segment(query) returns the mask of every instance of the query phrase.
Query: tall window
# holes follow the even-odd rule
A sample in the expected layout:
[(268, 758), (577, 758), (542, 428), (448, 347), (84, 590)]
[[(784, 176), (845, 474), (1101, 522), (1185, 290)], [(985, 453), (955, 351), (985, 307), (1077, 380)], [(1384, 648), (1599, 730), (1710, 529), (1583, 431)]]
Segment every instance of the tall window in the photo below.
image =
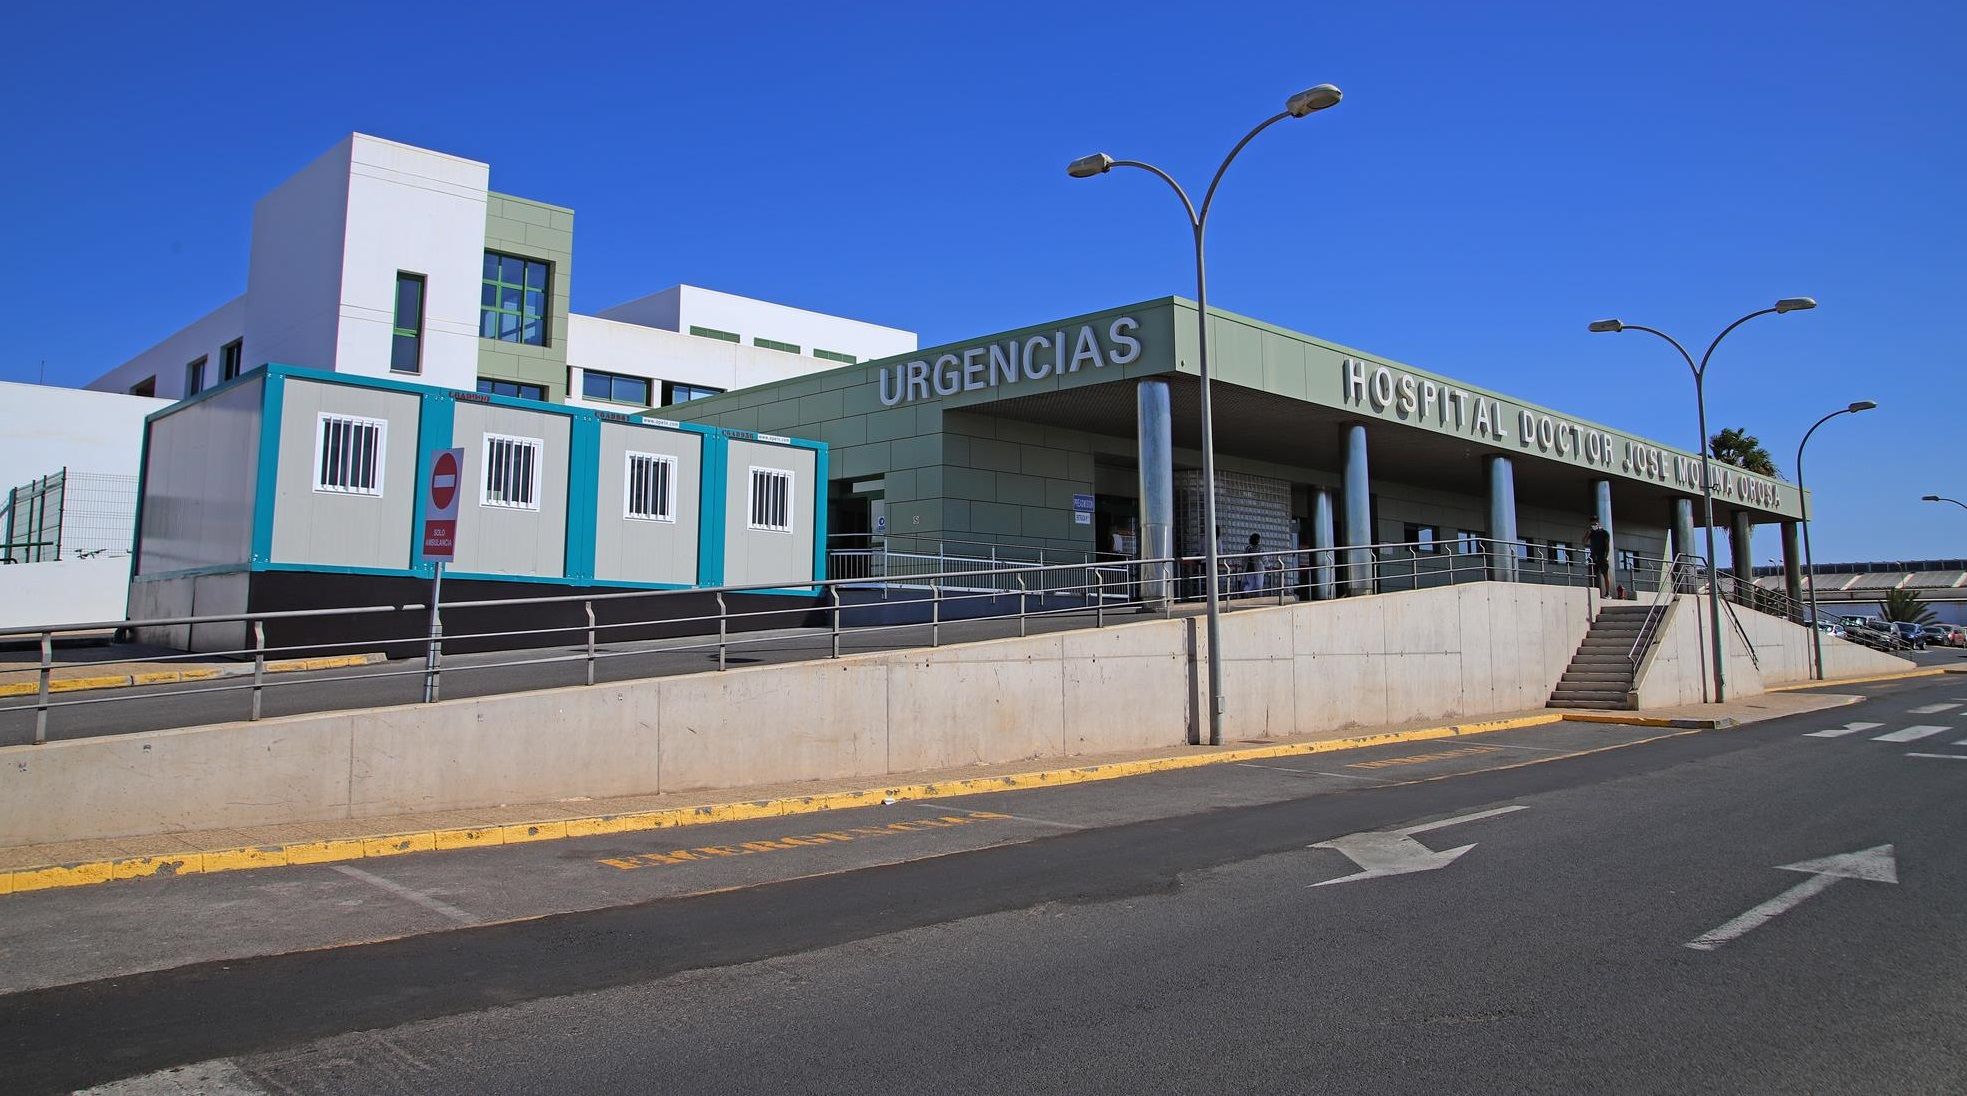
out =
[(220, 382), (228, 381), (238, 376), (242, 372), (243, 354), (243, 339), (235, 339), (221, 348), (220, 355)]
[(384, 462), (387, 424), (380, 420), (322, 412), (317, 415), (314, 490), (318, 492), (379, 496), (383, 493)]
[(1462, 530), (1457, 533), (1457, 551), (1464, 555), (1473, 555), (1480, 554), (1485, 550), (1484, 541), (1487, 537), (1487, 533), (1482, 531)]
[(390, 364), (391, 371), (410, 373), (420, 373), (421, 338), (424, 322), (425, 279), (423, 275), (399, 271), (396, 280), (393, 335)]
[(187, 364), (185, 371), (185, 387), (184, 396), (189, 397), (202, 392), (205, 387), (206, 372), (208, 361), (208, 357), (203, 356)]
[(583, 396), (589, 398), (645, 406), (650, 406), (651, 383), (648, 379), (593, 370), (583, 370)]
[(677, 382), (664, 382), (662, 392), (664, 405), (677, 404), (724, 393), (723, 389)]
[(547, 398), (547, 389), (542, 385), (480, 377), (476, 383), (476, 390), (481, 393), (506, 396), (544, 402)]
[(629, 452), (626, 456), (626, 475), (624, 513), (626, 518), (671, 522), (675, 521), (673, 489), (675, 458), (669, 455)]
[(484, 260), (481, 300), (481, 337), (540, 346), (547, 344), (549, 264), (487, 250)]
[(1403, 539), (1419, 553), (1434, 553), (1438, 547), (1438, 530), (1434, 526), (1409, 523), (1404, 526)]
[(543, 445), (541, 439), (485, 434), (482, 505), (490, 507), (535, 510), (539, 508), (538, 486), (541, 450)]
[(750, 468), (749, 525), (750, 529), (791, 532), (791, 494), (793, 472), (756, 466)]

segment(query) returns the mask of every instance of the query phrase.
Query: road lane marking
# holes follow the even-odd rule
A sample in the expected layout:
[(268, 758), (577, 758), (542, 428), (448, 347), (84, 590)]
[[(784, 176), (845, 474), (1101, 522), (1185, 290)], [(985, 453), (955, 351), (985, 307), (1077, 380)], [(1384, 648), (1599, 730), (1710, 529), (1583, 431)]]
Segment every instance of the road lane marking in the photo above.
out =
[(1962, 706), (1957, 703), (1935, 703), (1909, 709), (1907, 714), (1938, 714)]
[(624, 857), (600, 858), (595, 863), (623, 870), (634, 870), (642, 868), (788, 851), (814, 846), (851, 843), (859, 840), (902, 835), (934, 829), (945, 829), (991, 821), (1011, 821), (1011, 816), (994, 812), (972, 811), (961, 814), (947, 814), (938, 817), (899, 821), (877, 826), (866, 826), (742, 842), (730, 845), (711, 845)]
[(1308, 775), (1334, 777), (1351, 780), (1380, 783), (1377, 777), (1354, 774), (1346, 774), (1316, 770), (1308, 770), (1279, 765), (1275, 765), (1253, 762), (1239, 762), (1238, 766), (1255, 768), (1294, 775)]
[[(1089, 827), (1083, 825), (1039, 818), (1018, 814), (1001, 814), (1002, 818), (1039, 825), (1050, 826), (1073, 830), (1082, 830)], [(906, 802), (899, 805), (935, 813), (939, 813), (947, 809), (926, 803), (916, 802)]]
[[(1960, 760), (1967, 761), (1967, 755), (1942, 754), (1915, 752), (1909, 752), (1904, 756), (1923, 758)], [(1967, 741), (1953, 744), (1956, 745), (1967, 745)]]
[(1887, 844), (1855, 852), (1781, 866), (1780, 870), (1808, 872), (1809, 878), (1683, 946), (1695, 950), (1712, 951), (1785, 913), (1844, 878), (1896, 884), (1898, 880), (1892, 845)]
[(478, 917), (426, 894), (357, 868), (346, 865), (330, 865), (336, 872), (372, 885), (387, 892), (412, 902), (463, 925), (477, 925), (482, 920)]
[(1840, 728), (1828, 729), (1807, 734), (1806, 737), (1813, 737), (1834, 738), (1883, 727), (1883, 723), (1871, 722), (1850, 722)]
[(1471, 746), (1443, 751), (1348, 764), (1348, 768), (1376, 769), (1401, 765), (1421, 764), (1467, 756), (1474, 756), (1494, 752), (1494, 747), (1486, 746)]
[(1371, 831), (1347, 835), (1308, 846), (1339, 851), (1362, 870), (1351, 874), (1306, 885), (1313, 887), (1440, 869), (1452, 863), (1474, 847), (1473, 843), (1456, 848), (1437, 852), (1420, 843), (1411, 835), (1527, 809), (1526, 805), (1511, 805), (1387, 831)]
[(1887, 734), (1875, 737), (1872, 741), (1895, 743), (1902, 743), (1914, 741), (1955, 729), (1949, 726), (1916, 725)]
[(1504, 743), (1487, 743), (1488, 747), (1494, 749), (1510, 749), (1543, 752), (1558, 753), (1568, 752), (1567, 748), (1543, 747)]

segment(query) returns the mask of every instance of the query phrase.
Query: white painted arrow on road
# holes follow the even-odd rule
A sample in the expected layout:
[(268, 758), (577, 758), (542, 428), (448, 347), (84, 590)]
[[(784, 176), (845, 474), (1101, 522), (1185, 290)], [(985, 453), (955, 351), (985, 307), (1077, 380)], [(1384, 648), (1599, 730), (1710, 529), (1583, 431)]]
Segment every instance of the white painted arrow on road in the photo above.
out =
[(1886, 844), (1854, 852), (1781, 866), (1779, 870), (1809, 873), (1810, 878), (1686, 944), (1689, 949), (1712, 951), (1785, 913), (1844, 878), (1894, 884), (1898, 882), (1893, 844)]
[(1475, 846), (1471, 844), (1439, 852), (1431, 850), (1413, 838), (1414, 834), (1526, 809), (1524, 805), (1513, 805), (1389, 831), (1374, 831), (1352, 834), (1308, 846), (1339, 851), (1355, 862), (1362, 870), (1356, 873), (1307, 885), (1320, 886), (1437, 869), (1447, 866)]

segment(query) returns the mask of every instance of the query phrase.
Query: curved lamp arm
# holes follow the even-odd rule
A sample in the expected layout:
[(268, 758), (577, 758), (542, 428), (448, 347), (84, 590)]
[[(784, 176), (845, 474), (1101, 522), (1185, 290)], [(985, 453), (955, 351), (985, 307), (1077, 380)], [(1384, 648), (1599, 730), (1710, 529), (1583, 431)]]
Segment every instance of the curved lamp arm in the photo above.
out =
[(1192, 228), (1199, 228), (1200, 220), (1196, 208), (1184, 188), (1170, 174), (1156, 166), (1145, 162), (1133, 160), (1113, 160), (1111, 167), (1131, 167), (1146, 171), (1160, 178), (1172, 188), (1182, 202)]

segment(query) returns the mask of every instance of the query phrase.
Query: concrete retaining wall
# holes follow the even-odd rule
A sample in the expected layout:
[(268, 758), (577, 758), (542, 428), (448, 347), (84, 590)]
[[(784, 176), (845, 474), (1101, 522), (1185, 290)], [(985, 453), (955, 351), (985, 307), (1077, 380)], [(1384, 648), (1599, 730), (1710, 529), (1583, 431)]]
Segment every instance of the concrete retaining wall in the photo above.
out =
[[(1634, 678), (1638, 708), (1645, 708), (1704, 702), (1707, 696), (1710, 656), (1707, 652), (1709, 610), (1705, 595), (1680, 595), (1670, 610), (1662, 635)], [(1724, 611), (1723, 632), (1727, 693), (1730, 698), (1758, 695), (1771, 686), (1809, 681), (1809, 629), (1781, 618), (1735, 605), (1734, 613), (1756, 650), (1751, 660)], [(1839, 639), (1825, 636), (1822, 646), (1826, 680), (1915, 669), (1915, 663)]]
[[(1190, 740), (1203, 689), (1201, 621), (1148, 619), (1101, 629), (600, 686), (0, 748), (0, 845), (522, 803), (828, 779), (878, 778), (918, 770), (1180, 745)], [(1453, 719), (1542, 706), (1588, 627), (1586, 594), (1579, 589), (1487, 583), (1282, 607), (1240, 607), (1223, 618), (1227, 738), (1248, 740), (1423, 719)]]

